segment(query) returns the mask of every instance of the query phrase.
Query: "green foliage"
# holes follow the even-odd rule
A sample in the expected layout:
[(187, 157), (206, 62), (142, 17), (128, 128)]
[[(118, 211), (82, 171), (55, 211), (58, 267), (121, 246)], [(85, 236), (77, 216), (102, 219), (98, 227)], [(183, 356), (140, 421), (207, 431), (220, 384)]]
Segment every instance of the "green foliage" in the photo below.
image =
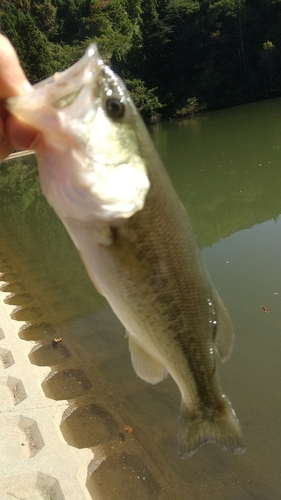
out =
[(136, 106), (146, 122), (153, 122), (158, 121), (160, 117), (159, 112), (163, 107), (158, 98), (156, 94), (158, 88), (147, 89), (144, 82), (139, 79), (127, 80), (126, 78), (125, 83), (129, 90)]
[[(204, 102), (208, 109), (229, 106), (281, 94), (281, 0), (12, 0), (0, 0), (0, 30), (10, 38), (15, 46), (29, 79), (34, 83), (58, 70), (63, 70), (80, 57), (88, 43), (95, 41), (98, 45), (105, 62), (128, 81), (138, 107), (146, 120), (159, 116), (159, 109), (164, 118), (198, 112), (201, 108), (199, 103)], [(194, 104), (189, 100), (198, 99)]]
[[(46, 35), (37, 27), (35, 18), (31, 14), (30, 8), (30, 3), (19, 0), (15, 0), (13, 3), (8, 0), (2, 0), (0, 13), (1, 31), (11, 39), (18, 53), (23, 66), (29, 79), (33, 83), (46, 77), (54, 71), (54, 67), (52, 57), (52, 53)], [(23, 3), (26, 8), (23, 8)]]
[(39, 0), (35, 1), (31, 1), (30, 12), (36, 23), (36, 25), (42, 33), (44, 33), (47, 38), (50, 39), (54, 38), (58, 33), (57, 14), (57, 8), (53, 5), (51, 0)]
[(276, 66), (278, 66), (278, 61), (279, 55), (274, 44), (270, 41), (267, 40), (262, 46), (262, 49), (260, 53), (260, 65), (261, 71), (265, 72), (265, 89), (267, 88), (268, 92), (272, 92), (274, 89), (274, 82), (276, 78), (275, 74)]
[[(14, 192), (18, 193), (21, 211), (26, 211), (29, 207), (39, 195), (41, 191), (40, 192), (39, 182), (34, 182), (34, 173), (37, 169), (35, 158), (31, 156), (27, 156), (22, 159), (14, 160), (12, 164), (11, 162), (6, 164), (8, 165), (0, 169), (0, 181), (2, 200), (9, 199), (9, 193)], [(4, 209), (7, 208), (7, 203), (3, 203)], [(24, 184), (24, 189), (21, 188)]]
[(176, 111), (176, 117), (193, 116), (198, 115), (200, 111), (204, 110), (207, 106), (204, 104), (200, 104), (198, 98), (196, 97), (190, 97), (189, 99), (188, 97), (186, 104), (180, 109)]
[(273, 43), (269, 41), (266, 41), (263, 45), (263, 50), (264, 50), (266, 54), (268, 54), (272, 53), (275, 49), (275, 47)]
[(53, 64), (55, 68), (54, 71), (63, 71), (76, 62), (83, 54), (88, 44), (79, 43), (70, 45), (66, 44), (60, 44), (50, 43), (49, 45), (52, 55)]

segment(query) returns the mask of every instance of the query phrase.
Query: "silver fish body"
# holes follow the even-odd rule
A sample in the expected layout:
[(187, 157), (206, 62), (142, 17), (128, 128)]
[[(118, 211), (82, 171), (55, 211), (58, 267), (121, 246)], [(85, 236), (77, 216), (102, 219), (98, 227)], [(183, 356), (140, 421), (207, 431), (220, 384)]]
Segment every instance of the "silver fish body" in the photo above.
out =
[(204, 442), (212, 442), (233, 453), (244, 453), (244, 444), (240, 426), (231, 405), (220, 389), (216, 370), (215, 349), (223, 362), (230, 356), (233, 340), (233, 328), (228, 313), (204, 268), (187, 213), (175, 192), (147, 131), (122, 81), (102, 61), (95, 46), (91, 45), (82, 59), (63, 73), (59, 73), (33, 87), (33, 91), (21, 97), (8, 99), (7, 106), (11, 113), (36, 128), (40, 133), (33, 147), (37, 153), (42, 191), (64, 224), (78, 249), (90, 276), (99, 291), (107, 300), (127, 331), (132, 364), (138, 376), (149, 383), (158, 383), (170, 374), (178, 386), (182, 397), (177, 432), (178, 453), (185, 458), (190, 457)]

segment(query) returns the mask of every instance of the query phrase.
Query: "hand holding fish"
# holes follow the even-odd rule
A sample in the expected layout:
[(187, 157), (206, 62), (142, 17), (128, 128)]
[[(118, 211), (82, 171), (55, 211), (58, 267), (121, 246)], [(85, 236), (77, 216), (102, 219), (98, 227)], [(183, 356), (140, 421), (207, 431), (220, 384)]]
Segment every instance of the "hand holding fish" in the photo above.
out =
[(15, 50), (8, 39), (4, 35), (0, 34), (0, 161), (10, 154), (14, 148), (25, 149), (29, 149), (36, 136), (37, 132), (27, 124), (20, 121), (16, 118), (9, 114), (7, 110), (3, 107), (2, 101), (8, 97), (15, 96), (19, 96), (25, 93), (32, 88), (25, 75), (18, 58)]

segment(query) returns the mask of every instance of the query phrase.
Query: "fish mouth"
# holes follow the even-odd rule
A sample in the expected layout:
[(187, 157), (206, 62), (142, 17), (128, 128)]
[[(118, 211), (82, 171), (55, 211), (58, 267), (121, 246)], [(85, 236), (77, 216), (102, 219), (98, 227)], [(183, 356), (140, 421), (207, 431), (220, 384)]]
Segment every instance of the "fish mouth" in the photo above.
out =
[[(105, 65), (95, 44), (90, 44), (82, 58), (65, 71), (61, 72), (57, 72), (52, 76), (34, 85), (26, 94), (19, 96), (6, 99), (4, 105), (8, 111), (22, 121), (41, 131), (45, 129), (50, 130), (50, 122), (47, 118), (54, 116), (61, 109), (65, 110), (73, 104), (79, 95), (83, 88), (90, 86), (92, 93), (92, 97), (98, 94), (99, 81), (104, 71)], [(42, 123), (41, 116), (41, 110), (44, 110), (44, 117), (45, 127)]]
[(91, 44), (81, 59), (65, 71), (56, 73), (52, 76), (33, 86), (31, 90), (22, 96), (6, 99), (6, 108), (17, 118), (32, 127), (38, 132), (32, 145), (39, 161), (39, 173), (42, 190), (49, 203), (62, 218), (72, 217), (80, 221), (98, 220), (109, 221), (120, 217), (127, 218), (143, 208), (150, 185), (144, 160), (140, 153), (136, 134), (126, 121), (126, 109), (134, 109), (123, 82), (104, 63), (95, 44)]

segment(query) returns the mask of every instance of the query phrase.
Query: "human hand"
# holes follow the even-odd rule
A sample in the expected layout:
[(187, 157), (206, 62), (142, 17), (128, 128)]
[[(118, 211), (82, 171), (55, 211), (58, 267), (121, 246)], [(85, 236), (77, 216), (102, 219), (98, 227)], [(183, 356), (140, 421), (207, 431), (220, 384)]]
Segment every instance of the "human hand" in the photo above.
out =
[(4, 35), (0, 34), (0, 160), (3, 159), (11, 153), (14, 148), (21, 149), (31, 149), (37, 134), (37, 132), (29, 126), (21, 122), (11, 115), (5, 108), (3, 104), (3, 100), (9, 97), (22, 95), (31, 89), (31, 85), (28, 81), (22, 68), (15, 50), (11, 43)]

